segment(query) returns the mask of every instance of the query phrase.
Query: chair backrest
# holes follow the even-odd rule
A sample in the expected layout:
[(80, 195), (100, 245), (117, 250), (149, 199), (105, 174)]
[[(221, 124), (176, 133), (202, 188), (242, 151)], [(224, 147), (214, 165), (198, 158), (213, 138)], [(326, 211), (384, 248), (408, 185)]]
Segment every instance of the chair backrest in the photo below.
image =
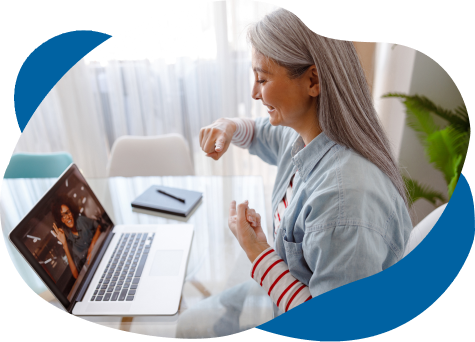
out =
[(428, 215), (415, 227), (413, 229), (410, 235), (405, 251), (404, 256), (408, 254), (424, 239), (434, 226), (442, 214), (448, 204), (444, 204), (436, 209)]
[(160, 136), (123, 136), (117, 139), (112, 148), (111, 153), (107, 167), (107, 174), (109, 177), (120, 176), (128, 177), (139, 176), (155, 176), (178, 175), (194, 175), (194, 169), (189, 150), (185, 140), (180, 134), (169, 134)]
[(72, 156), (66, 152), (57, 152), (55, 153), (40, 154), (28, 153), (18, 153), (13, 155), (7, 168), (5, 173), (4, 178), (52, 178), (60, 176), (73, 161)]

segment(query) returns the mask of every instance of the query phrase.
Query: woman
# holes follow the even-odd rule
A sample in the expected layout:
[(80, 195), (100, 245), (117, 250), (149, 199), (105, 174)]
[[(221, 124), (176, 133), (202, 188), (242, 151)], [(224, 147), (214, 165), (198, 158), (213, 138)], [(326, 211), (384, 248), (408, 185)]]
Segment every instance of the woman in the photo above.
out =
[(401, 259), (412, 227), (405, 194), (405, 187), (389, 144), (375, 111), (367, 84), (355, 50), (351, 42), (328, 39), (312, 32), (291, 12), (281, 9), (268, 15), (248, 30), (248, 38), (253, 47), (252, 64), (255, 80), (251, 96), (268, 107), (269, 118), (252, 120), (246, 119), (220, 119), (200, 131), (200, 146), (207, 155), (216, 160), (220, 158), (232, 142), (278, 168), (272, 199), (275, 243), (273, 249), (267, 242), (260, 223), (260, 216), (245, 203), (231, 203), (229, 226), (252, 263), (251, 277), (263, 287), (283, 313), (311, 298), (338, 287), (384, 270)]
[[(52, 202), (51, 209), (54, 219), (53, 228), (58, 239), (61, 243), (65, 252), (72, 275), (77, 279), (80, 271), (85, 263), (89, 264), (92, 257), (92, 251), (98, 239), (101, 232), (101, 228), (97, 221), (80, 215), (77, 205), (67, 196), (61, 194)], [(61, 227), (59, 229), (56, 223)]]

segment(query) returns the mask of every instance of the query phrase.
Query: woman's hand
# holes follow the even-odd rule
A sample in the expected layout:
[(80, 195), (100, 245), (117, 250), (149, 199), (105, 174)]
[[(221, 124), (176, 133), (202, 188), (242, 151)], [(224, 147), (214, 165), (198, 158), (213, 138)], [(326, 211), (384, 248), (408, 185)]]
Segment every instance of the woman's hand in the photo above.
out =
[(71, 272), (74, 278), (78, 279), (78, 271), (71, 255), (63, 229), (58, 228), (54, 222), (53, 224), (53, 228), (57, 237), (57, 238), (61, 243), (65, 252)]
[(213, 158), (214, 160), (218, 160), (227, 150), (230, 144), (235, 131), (236, 131), (236, 124), (231, 120), (225, 118), (221, 118), (216, 121), (212, 124), (208, 126), (204, 127), (200, 130), (199, 138), (200, 146), (203, 151), (207, 153), (206, 156)]
[(63, 229), (57, 227), (55, 223), (53, 223), (53, 228), (57, 237), (57, 239), (61, 242), (63, 246), (67, 244), (67, 240), (64, 233)]
[(247, 201), (238, 205), (236, 209), (236, 202), (232, 201), (230, 208), (230, 215), (228, 221), (229, 228), (235, 236), (251, 262), (253, 262), (257, 257), (260, 254), (265, 250), (270, 247), (267, 243), (266, 237), (261, 226), (261, 219), (260, 215), (256, 213), (254, 209), (249, 209)]

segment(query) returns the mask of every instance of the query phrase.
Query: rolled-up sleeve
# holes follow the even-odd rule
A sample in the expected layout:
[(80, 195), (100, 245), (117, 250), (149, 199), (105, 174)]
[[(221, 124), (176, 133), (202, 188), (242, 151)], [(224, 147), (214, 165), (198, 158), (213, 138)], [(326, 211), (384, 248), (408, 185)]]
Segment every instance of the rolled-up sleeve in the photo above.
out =
[(254, 136), (249, 149), (249, 154), (256, 155), (264, 161), (272, 165), (277, 165), (284, 132), (284, 127), (280, 126), (272, 126), (270, 123), (268, 118), (258, 118), (255, 120), (254, 131)]

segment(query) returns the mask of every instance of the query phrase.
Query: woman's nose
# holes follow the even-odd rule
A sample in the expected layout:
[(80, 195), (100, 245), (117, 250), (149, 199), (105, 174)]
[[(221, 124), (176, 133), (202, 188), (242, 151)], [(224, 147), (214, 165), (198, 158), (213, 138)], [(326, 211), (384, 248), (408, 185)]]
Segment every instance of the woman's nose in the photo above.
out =
[(261, 96), (259, 86), (256, 81), (256, 83), (253, 87), (251, 95), (252, 98), (256, 100), (260, 100), (261, 98)]

